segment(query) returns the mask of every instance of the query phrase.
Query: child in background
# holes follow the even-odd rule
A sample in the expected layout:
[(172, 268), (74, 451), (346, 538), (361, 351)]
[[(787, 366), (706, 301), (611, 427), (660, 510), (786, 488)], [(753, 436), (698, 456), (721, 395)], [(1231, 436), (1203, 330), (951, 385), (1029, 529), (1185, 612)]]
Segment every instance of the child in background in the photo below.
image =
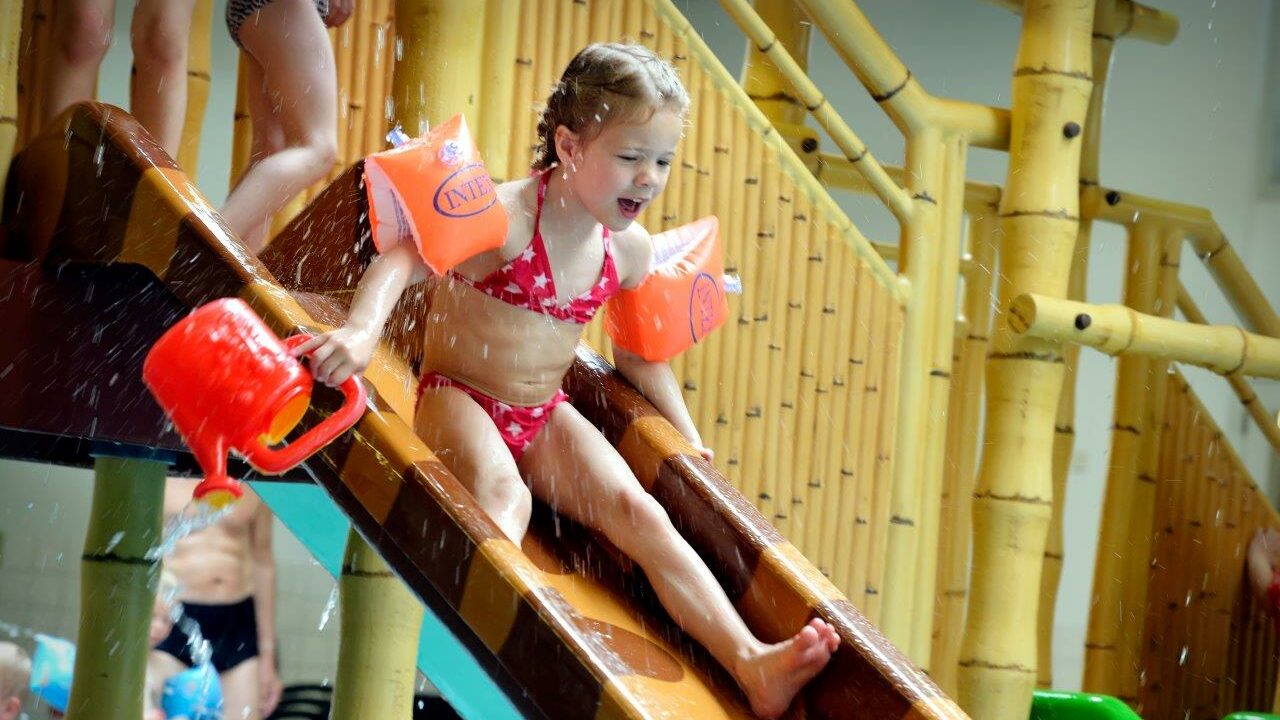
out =
[(31, 660), (24, 650), (12, 642), (0, 641), (0, 720), (16, 720), (21, 716), (28, 692), (32, 666)]
[(164, 685), (171, 673), (167, 673), (167, 667), (156, 663), (153, 657), (155, 647), (168, 636), (173, 626), (175, 611), (175, 601), (178, 588), (176, 581), (170, 573), (162, 570), (157, 590), (148, 632), (148, 645), (153, 651), (148, 656), (144, 702), (144, 720), (167, 720), (161, 706), (161, 697)]
[[(130, 89), (130, 111), (172, 158), (177, 156), (187, 105), (188, 40), (195, 0), (136, 0), (132, 17), (133, 72)], [(116, 0), (60, 0), (52, 5), (52, 30), (55, 46), (49, 62), (48, 82), (40, 112), (40, 125), (44, 126), (73, 103), (93, 98), (101, 62), (111, 44)]]
[(219, 213), (252, 253), (260, 253), (267, 243), (272, 216), (296, 194), (325, 176), (335, 164), (337, 143), (337, 81), (335, 59), (325, 27), (339, 27), (353, 12), (354, 0), (227, 0), (226, 23), (232, 38), (244, 51), (241, 61), (246, 62), (248, 99), (253, 130), (250, 166), (233, 189)]
[[(772, 719), (784, 713), (797, 692), (824, 667), (840, 641), (832, 626), (815, 618), (784, 643), (766, 644), (753, 635), (703, 561), (676, 530), (662, 507), (645, 491), (615, 448), (570, 404), (560, 386), (588, 321), (612, 293), (641, 284), (652, 265), (650, 234), (633, 220), (664, 190), (690, 102), (674, 69), (643, 46), (589, 45), (570, 62), (549, 100), (538, 127), (541, 144), (534, 177), (503, 184), (495, 192), (509, 219), (505, 245), (466, 261), (443, 278), (433, 279), (415, 429), (517, 547), (527, 530), (533, 496), (604, 535), (641, 566), (671, 617), (732, 673), (758, 716)], [(367, 366), (386, 320), (406, 286), (427, 280), (430, 273), (413, 244), (386, 247), (363, 275), (345, 326), (302, 344), (295, 353), (310, 354), (316, 379), (335, 386)], [(667, 363), (650, 362), (615, 345), (616, 366), (704, 456), (708, 456)]]
[(153, 650), (148, 657), (144, 706), (144, 720), (218, 720), (222, 714), (223, 700), (218, 672), (208, 662), (179, 671), (164, 653), (154, 650), (170, 633), (176, 618), (181, 615), (177, 598), (180, 589), (176, 579), (170, 572), (162, 571), (149, 629), (149, 643)]

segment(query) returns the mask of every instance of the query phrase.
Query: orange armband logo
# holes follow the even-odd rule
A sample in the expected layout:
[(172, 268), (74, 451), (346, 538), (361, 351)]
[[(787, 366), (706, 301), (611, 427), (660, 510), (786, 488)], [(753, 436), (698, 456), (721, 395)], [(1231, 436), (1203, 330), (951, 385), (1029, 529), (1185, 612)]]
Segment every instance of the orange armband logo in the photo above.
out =
[(473, 163), (460, 168), (450, 175), (439, 185), (433, 198), (433, 207), (438, 214), (451, 218), (468, 218), (486, 211), (496, 203), (497, 198), (493, 183), (482, 163)]
[(664, 361), (684, 352), (724, 323), (728, 315), (726, 292), (740, 292), (736, 279), (724, 276), (723, 252), (719, 242), (717, 217), (710, 216), (654, 236), (654, 266), (642, 284), (633, 290), (621, 290), (606, 303), (606, 332), (617, 345), (650, 361)]

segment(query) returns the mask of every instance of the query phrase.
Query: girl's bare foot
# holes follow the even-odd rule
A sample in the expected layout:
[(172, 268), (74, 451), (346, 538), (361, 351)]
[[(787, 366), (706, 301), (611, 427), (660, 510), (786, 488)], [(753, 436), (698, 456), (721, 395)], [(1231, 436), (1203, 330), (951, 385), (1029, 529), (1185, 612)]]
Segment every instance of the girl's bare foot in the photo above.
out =
[(840, 641), (835, 629), (823, 620), (814, 618), (791, 639), (771, 645), (766, 645), (756, 654), (741, 661), (734, 673), (747, 696), (754, 714), (767, 720), (779, 717), (790, 705), (794, 697), (827, 663)]

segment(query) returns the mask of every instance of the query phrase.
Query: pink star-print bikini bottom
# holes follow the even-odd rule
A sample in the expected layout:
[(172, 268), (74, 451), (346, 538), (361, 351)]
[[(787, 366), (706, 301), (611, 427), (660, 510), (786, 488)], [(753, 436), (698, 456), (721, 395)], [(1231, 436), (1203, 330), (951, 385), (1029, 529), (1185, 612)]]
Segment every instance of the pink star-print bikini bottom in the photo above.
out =
[(433, 371), (427, 371), (421, 378), (418, 391), (418, 398), (420, 403), (422, 393), (426, 388), (455, 387), (474, 399), (493, 421), (514, 459), (518, 462), (532, 441), (550, 418), (552, 410), (561, 403), (570, 399), (563, 390), (557, 390), (554, 396), (546, 402), (535, 406), (514, 406), (497, 400), (470, 386)]

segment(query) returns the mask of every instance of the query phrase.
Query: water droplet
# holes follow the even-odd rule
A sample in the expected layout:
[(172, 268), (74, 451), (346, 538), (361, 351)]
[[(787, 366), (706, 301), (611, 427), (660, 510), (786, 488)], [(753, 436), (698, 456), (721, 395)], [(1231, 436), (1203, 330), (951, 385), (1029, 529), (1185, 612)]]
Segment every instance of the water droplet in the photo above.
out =
[(318, 630), (324, 630), (330, 619), (338, 601), (338, 587), (336, 583), (331, 591), (319, 621)]

